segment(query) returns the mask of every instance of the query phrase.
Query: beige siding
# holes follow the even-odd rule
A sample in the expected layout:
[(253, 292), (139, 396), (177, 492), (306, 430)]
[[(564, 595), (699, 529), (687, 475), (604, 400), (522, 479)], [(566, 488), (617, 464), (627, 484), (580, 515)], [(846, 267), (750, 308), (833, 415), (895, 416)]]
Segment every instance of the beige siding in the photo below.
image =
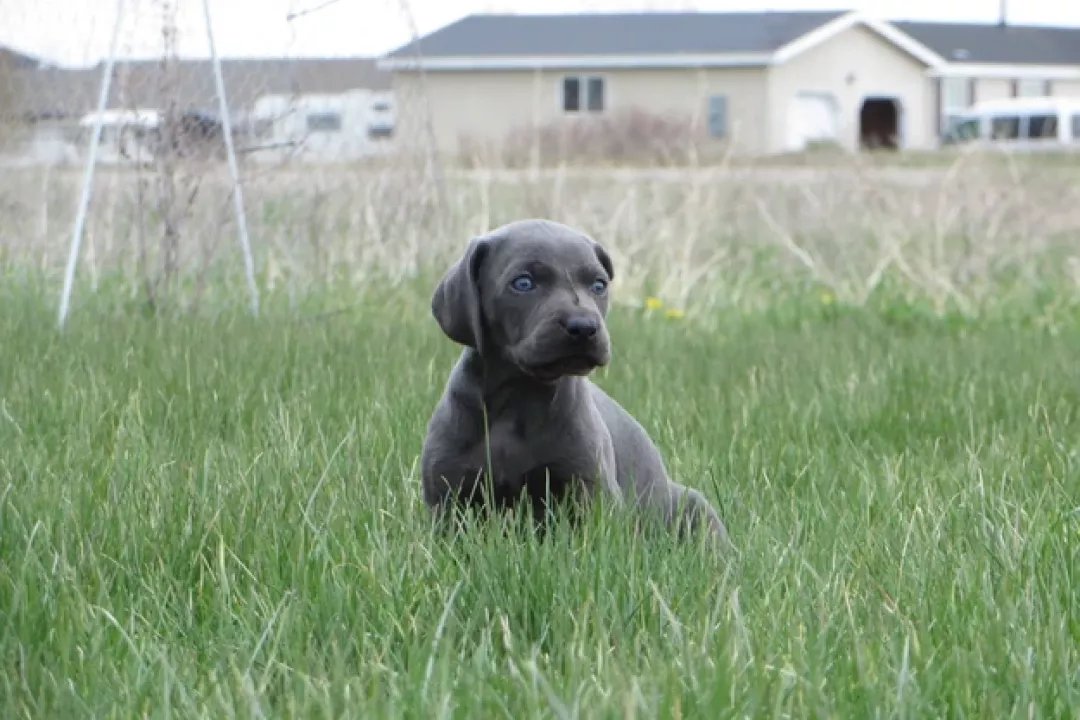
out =
[(457, 72), (428, 72), (423, 76), (413, 73), (394, 73), (394, 87), (398, 110), (398, 142), (404, 147), (425, 147), (428, 139), (425, 121), (429, 113), (437, 147), (444, 152), (456, 152), (460, 141), (466, 136), (482, 139), (492, 139), (506, 134), (510, 128), (529, 125), (544, 115), (544, 105), (551, 102), (551, 92), (540, 77), (528, 72), (497, 72), (485, 71)]
[(1075, 97), (1080, 97), (1080, 80), (1058, 80), (1052, 82), (1051, 89), (1052, 94), (1056, 96)]
[(935, 141), (933, 116), (934, 108), (932, 87), (922, 63), (863, 26), (856, 26), (771, 70), (769, 144), (774, 151), (782, 151), (788, 148), (788, 110), (799, 92), (831, 93), (840, 110), (840, 141), (845, 148), (858, 148), (860, 108), (865, 97), (881, 96), (899, 98), (903, 109), (901, 122), (904, 148), (932, 147)]
[(732, 69), (686, 70), (544, 71), (510, 71), (428, 72), (422, 80), (414, 73), (395, 73), (394, 88), (399, 110), (398, 137), (402, 147), (423, 147), (427, 141), (423, 120), (428, 107), (432, 115), (434, 135), (441, 152), (457, 153), (466, 137), (474, 143), (500, 144), (511, 134), (524, 132), (570, 117), (561, 110), (561, 82), (565, 75), (602, 75), (605, 79), (606, 105), (609, 112), (638, 109), (676, 119), (696, 121), (703, 142), (709, 141), (704, 128), (709, 95), (722, 94), (728, 97), (729, 128), (736, 144), (745, 151), (757, 152), (763, 149), (767, 114), (764, 69)]
[[(710, 95), (723, 95), (727, 97), (728, 129), (738, 152), (758, 153), (765, 149), (765, 121), (767, 117), (766, 70), (758, 68), (692, 69), (622, 71), (607, 73), (610, 104), (613, 111), (641, 109), (674, 118), (685, 118), (693, 121), (702, 142), (708, 143), (707, 114)], [(561, 82), (561, 74), (554, 82)]]
[(1013, 97), (1013, 80), (997, 78), (981, 78), (976, 81), (974, 92), (974, 100), (977, 102), (993, 100), (1007, 99)]

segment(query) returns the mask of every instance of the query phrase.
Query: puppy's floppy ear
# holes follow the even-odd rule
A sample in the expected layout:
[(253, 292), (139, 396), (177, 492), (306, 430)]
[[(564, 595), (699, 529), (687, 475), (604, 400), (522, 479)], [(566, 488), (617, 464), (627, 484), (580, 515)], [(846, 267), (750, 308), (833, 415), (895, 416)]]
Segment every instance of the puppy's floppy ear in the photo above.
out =
[(483, 331), (483, 322), (480, 299), (479, 275), (481, 264), (491, 243), (487, 237), (476, 237), (471, 240), (462, 256), (448, 270), (435, 289), (431, 305), (433, 314), (443, 332), (456, 343), (482, 351)]
[(607, 273), (610, 280), (614, 278), (613, 264), (609, 254), (604, 247), (595, 241), (592, 241), (593, 248), (599, 261)]

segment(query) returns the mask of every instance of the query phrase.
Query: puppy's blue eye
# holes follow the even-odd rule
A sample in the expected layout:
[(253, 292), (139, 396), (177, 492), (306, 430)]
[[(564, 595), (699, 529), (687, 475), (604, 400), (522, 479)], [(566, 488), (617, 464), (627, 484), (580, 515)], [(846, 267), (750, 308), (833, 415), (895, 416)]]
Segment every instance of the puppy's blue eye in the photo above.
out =
[(522, 275), (515, 278), (510, 282), (513, 289), (519, 292), (527, 292), (532, 290), (535, 288), (535, 284), (532, 278), (527, 275)]
[(600, 279), (595, 280), (590, 287), (591, 292), (595, 294), (600, 295), (606, 291), (607, 287), (607, 282)]

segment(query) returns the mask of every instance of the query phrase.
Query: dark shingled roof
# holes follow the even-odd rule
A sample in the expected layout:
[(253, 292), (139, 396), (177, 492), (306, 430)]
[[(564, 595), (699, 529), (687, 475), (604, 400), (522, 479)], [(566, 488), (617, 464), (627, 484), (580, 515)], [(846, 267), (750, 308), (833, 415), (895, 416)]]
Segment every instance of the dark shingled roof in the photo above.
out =
[(1054, 65), (1080, 65), (1080, 28), (1076, 28), (983, 24), (937, 23), (894, 21), (892, 25), (942, 56), (948, 62)]
[[(657, 55), (742, 53), (770, 53), (850, 11), (834, 10), (814, 12), (691, 12), (587, 13), (547, 15), (475, 14), (459, 20), (388, 54), (386, 58), (447, 57)], [(890, 24), (951, 62), (1045, 65), (1080, 65), (1080, 28), (937, 22), (894, 21)]]
[(848, 12), (837, 10), (812, 12), (740, 12), (724, 13), (690, 12), (591, 13), (539, 15), (474, 14), (461, 19), (388, 54), (387, 58), (410, 58), (416, 55), (440, 57), (649, 55), (732, 53), (769, 53)]

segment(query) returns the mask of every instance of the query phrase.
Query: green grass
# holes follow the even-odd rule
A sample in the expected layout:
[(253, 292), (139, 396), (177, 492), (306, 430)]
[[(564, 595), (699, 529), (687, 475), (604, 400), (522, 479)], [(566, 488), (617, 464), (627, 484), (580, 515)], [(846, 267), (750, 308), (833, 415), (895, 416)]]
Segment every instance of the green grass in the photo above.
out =
[(668, 319), (618, 307), (613, 313), (614, 364), (595, 377), (651, 431), (676, 478), (702, 489), (719, 508), (741, 553), (727, 562), (661, 536), (637, 539), (613, 516), (598, 516), (576, 532), (561, 529), (551, 541), (480, 531), (449, 547), (429, 536), (418, 492), (417, 461), (428, 416), (457, 352), (427, 314), (428, 284), (375, 293), (348, 312), (302, 319), (270, 302), (258, 321), (234, 311), (158, 321), (82, 291), (66, 334), (56, 334), (52, 297), (8, 282), (0, 319), (0, 717), (172, 717), (698, 717), (1077, 717), (1080, 707), (1080, 323), (1065, 321), (1057, 335), (1019, 319), (936, 321), (908, 311), (823, 309), (814, 297), (766, 315)]

